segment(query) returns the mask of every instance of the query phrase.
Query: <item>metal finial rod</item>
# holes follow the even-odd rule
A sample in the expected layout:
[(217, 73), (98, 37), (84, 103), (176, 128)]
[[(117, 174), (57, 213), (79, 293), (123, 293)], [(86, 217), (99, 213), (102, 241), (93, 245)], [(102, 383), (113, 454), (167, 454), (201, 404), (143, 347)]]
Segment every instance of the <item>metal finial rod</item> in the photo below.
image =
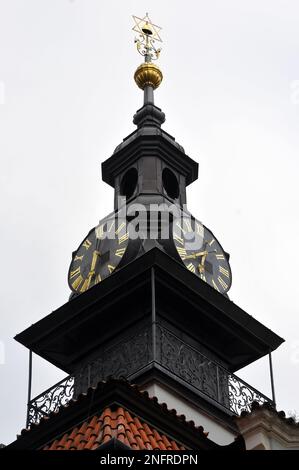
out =
[(31, 398), (32, 380), (32, 350), (29, 350), (29, 363), (28, 382), (28, 390), (27, 407), (26, 424), (26, 428), (28, 428), (29, 424), (29, 418), (30, 418), (29, 414), (29, 410)]
[(144, 91), (144, 105), (149, 104), (155, 105), (154, 104), (154, 92), (152, 86), (145, 86)]

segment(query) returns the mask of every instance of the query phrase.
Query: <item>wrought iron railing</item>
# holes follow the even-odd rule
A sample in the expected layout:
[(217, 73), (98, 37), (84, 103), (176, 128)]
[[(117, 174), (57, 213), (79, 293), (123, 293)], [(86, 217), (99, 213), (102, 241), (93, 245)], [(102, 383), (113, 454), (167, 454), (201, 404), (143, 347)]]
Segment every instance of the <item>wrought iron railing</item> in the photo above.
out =
[[(161, 365), (175, 375), (184, 380), (190, 385), (206, 396), (214, 402), (216, 402), (233, 414), (240, 415), (242, 411), (250, 411), (253, 402), (263, 403), (268, 402), (273, 404), (273, 401), (255, 389), (238, 377), (225, 369), (217, 363), (208, 359), (196, 350), (188, 345), (188, 349), (193, 349), (194, 356), (185, 369), (185, 377), (182, 370), (178, 371), (179, 360), (175, 367), (172, 361), (167, 363), (161, 358)], [(28, 405), (27, 422), (27, 428), (32, 424), (38, 424), (41, 418), (58, 411), (60, 407), (65, 405), (73, 398), (75, 391), (75, 376), (68, 376), (53, 386), (30, 401)], [(190, 360), (191, 356), (182, 347), (179, 354), (184, 359), (180, 366)]]
[(158, 347), (158, 362), (166, 369), (177, 377), (184, 380), (188, 384), (232, 413), (238, 415), (243, 411), (250, 411), (252, 403), (256, 402), (260, 404), (267, 402), (274, 404), (272, 400), (254, 388), (237, 376), (228, 371), (218, 363), (210, 359), (197, 349), (184, 341), (163, 325), (158, 325), (158, 332), (160, 349)]
[(33, 424), (38, 424), (41, 418), (47, 416), (51, 413), (58, 411), (60, 407), (65, 405), (72, 399), (74, 391), (74, 376), (67, 376), (67, 377), (45, 391), (30, 401), (28, 405), (27, 416), (27, 427)]

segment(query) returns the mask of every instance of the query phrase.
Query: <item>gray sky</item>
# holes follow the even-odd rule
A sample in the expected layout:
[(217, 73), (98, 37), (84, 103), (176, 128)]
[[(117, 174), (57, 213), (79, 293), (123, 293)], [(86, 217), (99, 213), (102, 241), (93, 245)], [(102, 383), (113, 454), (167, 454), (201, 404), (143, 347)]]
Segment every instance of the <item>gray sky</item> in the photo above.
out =
[[(188, 189), (188, 209), (213, 231), (230, 256), (233, 279), (230, 298), (250, 314), (287, 340), (273, 355), (278, 409), (298, 411), (299, 361), (298, 271), (299, 267), (298, 177), (299, 115), (299, 4), (297, 0), (163, 0), (139, 1), (63, 0), (0, 0), (0, 177), (1, 253), (0, 412), (0, 442), (9, 443), (24, 425), (26, 412), (28, 351), (13, 340), (13, 336), (66, 302), (68, 298), (67, 273), (72, 252), (92, 227), (113, 209), (113, 190), (100, 180), (100, 163), (110, 156), (123, 137), (133, 131), (132, 116), (142, 104), (142, 93), (134, 83), (133, 74), (142, 59), (134, 48), (131, 13), (141, 17), (148, 11), (152, 20), (163, 27), (163, 49), (159, 62), (165, 78), (156, 95), (156, 103), (167, 114), (164, 128), (183, 145), (187, 154), (199, 162), (199, 180)], [(34, 365), (33, 396), (61, 379), (65, 374), (35, 356)], [(261, 392), (271, 394), (267, 359), (263, 359), (238, 373)]]

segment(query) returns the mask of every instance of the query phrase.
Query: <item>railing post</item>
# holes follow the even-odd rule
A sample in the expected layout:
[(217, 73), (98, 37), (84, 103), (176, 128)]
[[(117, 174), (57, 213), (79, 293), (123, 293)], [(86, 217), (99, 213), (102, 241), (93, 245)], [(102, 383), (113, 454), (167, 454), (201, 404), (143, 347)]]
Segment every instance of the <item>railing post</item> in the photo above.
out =
[(271, 350), (269, 353), (269, 359), (270, 373), (271, 385), (272, 395), (272, 399), (275, 409), (276, 407), (276, 401), (275, 394), (274, 381), (273, 368), (272, 359)]
[(27, 408), (26, 427), (27, 429), (29, 425), (29, 418), (30, 404), (31, 398), (32, 380), (32, 350), (29, 350), (29, 362), (28, 381), (28, 389)]

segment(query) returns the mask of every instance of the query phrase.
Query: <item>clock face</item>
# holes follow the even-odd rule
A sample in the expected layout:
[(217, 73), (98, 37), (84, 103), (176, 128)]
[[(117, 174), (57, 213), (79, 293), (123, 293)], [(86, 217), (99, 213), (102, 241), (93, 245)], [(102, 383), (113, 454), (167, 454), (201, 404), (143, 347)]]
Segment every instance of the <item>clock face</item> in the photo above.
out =
[(120, 220), (116, 218), (111, 218), (103, 221), (96, 227), (92, 229), (74, 254), (70, 267), (68, 275), (68, 282), (70, 287), (73, 292), (81, 293), (108, 277), (122, 262), (127, 251), (129, 239), (128, 227), (125, 220)]
[(176, 250), (180, 258), (188, 269), (219, 292), (225, 293), (230, 289), (232, 276), (227, 256), (223, 250), (220, 244), (210, 231), (197, 220), (185, 217), (174, 221), (173, 232), (173, 238)]

